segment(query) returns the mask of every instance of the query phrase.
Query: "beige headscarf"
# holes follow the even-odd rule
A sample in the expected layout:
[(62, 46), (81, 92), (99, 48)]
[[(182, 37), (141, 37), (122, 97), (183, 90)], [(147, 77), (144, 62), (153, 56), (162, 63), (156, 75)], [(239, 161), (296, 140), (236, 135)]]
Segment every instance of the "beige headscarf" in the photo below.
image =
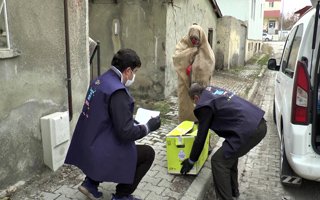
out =
[[(204, 31), (199, 25), (192, 25), (189, 29), (188, 34), (182, 38), (176, 46), (175, 52), (173, 56), (173, 64), (178, 76), (178, 87), (179, 109), (179, 121), (181, 122), (187, 120), (195, 121), (196, 119), (193, 113), (194, 106), (192, 101), (188, 95), (188, 90), (192, 82), (196, 82), (204, 86), (209, 85), (211, 77), (213, 73), (215, 65), (215, 59), (214, 54), (211, 48)], [(194, 46), (190, 38), (195, 38), (199, 39), (199, 45)], [(186, 70), (189, 65), (192, 65), (192, 71), (190, 76), (187, 75)]]

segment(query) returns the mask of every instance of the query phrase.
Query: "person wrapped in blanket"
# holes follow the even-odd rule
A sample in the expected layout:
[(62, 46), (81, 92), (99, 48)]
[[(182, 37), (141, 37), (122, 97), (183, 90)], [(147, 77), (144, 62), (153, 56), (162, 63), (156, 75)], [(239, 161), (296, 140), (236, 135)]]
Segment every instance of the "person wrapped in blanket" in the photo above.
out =
[(212, 49), (208, 41), (204, 31), (201, 26), (195, 24), (189, 27), (188, 34), (181, 39), (176, 46), (175, 52), (173, 56), (173, 60), (174, 68), (177, 74), (178, 78), (178, 112), (179, 122), (187, 120), (191, 121), (195, 121), (196, 119), (193, 113), (193, 103), (190, 99), (188, 95), (188, 90), (190, 87), (191, 83), (196, 82), (200, 84), (205, 86), (209, 85), (212, 76), (215, 68), (215, 57)]

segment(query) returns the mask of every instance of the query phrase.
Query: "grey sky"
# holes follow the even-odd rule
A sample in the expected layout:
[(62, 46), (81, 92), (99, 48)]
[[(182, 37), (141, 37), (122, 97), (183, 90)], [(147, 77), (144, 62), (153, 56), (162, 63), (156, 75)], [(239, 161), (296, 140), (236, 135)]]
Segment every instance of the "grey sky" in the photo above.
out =
[(311, 4), (310, 0), (283, 0), (284, 2), (284, 13), (292, 13), (302, 8), (307, 5), (311, 5)]

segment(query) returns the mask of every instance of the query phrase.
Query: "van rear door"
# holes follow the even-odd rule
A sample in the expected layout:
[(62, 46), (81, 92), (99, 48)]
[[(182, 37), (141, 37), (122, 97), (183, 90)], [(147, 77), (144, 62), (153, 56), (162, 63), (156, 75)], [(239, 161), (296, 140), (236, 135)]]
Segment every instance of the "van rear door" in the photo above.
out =
[(315, 15), (313, 39), (312, 43), (312, 47), (314, 54), (315, 57), (316, 55), (316, 61), (313, 68), (311, 72), (311, 77), (313, 80), (313, 93), (311, 114), (312, 116), (312, 144), (313, 148), (316, 153), (320, 154), (320, 71), (319, 73), (320, 67), (319, 68), (320, 60), (320, 38), (318, 35), (320, 27), (319, 26), (319, 17), (320, 3), (318, 0), (316, 1), (312, 1), (313, 6), (316, 6), (316, 11)]

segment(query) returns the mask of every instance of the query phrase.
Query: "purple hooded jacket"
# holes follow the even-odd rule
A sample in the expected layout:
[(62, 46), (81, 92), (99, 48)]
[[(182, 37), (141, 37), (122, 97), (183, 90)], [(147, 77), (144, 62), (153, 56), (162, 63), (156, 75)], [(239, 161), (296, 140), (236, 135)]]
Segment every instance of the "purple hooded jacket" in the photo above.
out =
[(134, 141), (122, 141), (115, 133), (112, 121), (108, 112), (108, 106), (110, 102), (110, 98), (113, 93), (118, 90), (125, 90), (130, 98), (131, 113), (133, 113), (134, 105), (133, 99), (125, 87), (120, 81), (119, 76), (111, 69), (110, 69), (91, 83), (87, 93), (82, 112), (79, 117), (65, 161), (66, 164), (74, 165), (81, 169), (87, 176), (94, 180), (102, 182), (110, 182), (131, 184), (133, 181), (136, 168), (137, 158), (136, 146)]

